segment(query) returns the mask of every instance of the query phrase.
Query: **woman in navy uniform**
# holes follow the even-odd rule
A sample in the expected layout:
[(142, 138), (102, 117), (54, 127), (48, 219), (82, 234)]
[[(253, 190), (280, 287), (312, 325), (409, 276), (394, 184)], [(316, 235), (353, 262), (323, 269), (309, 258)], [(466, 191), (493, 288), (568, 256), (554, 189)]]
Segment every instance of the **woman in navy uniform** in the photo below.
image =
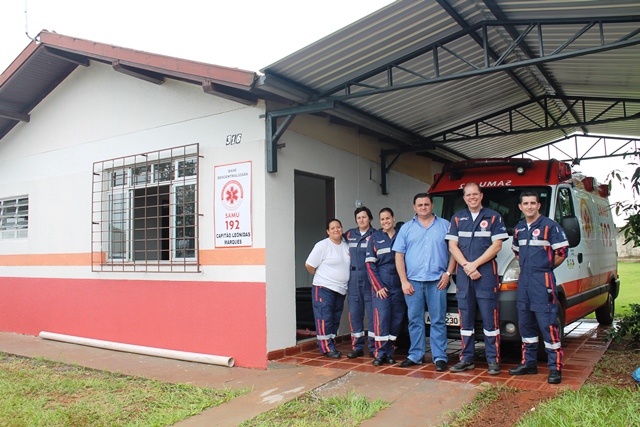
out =
[(396, 339), (400, 331), (406, 310), (406, 305), (399, 276), (396, 269), (395, 258), (395, 252), (391, 250), (396, 234), (394, 212), (387, 206), (380, 211), (381, 230), (374, 231), (369, 241), (366, 256), (367, 269), (371, 285), (374, 326), (373, 324), (374, 340), (374, 366), (380, 366), (385, 363), (396, 364), (393, 354)]
[(314, 317), (316, 324), (316, 334), (320, 353), (329, 358), (340, 358), (343, 354), (335, 348), (335, 340), (344, 307), (344, 303), (350, 271), (350, 257), (347, 243), (343, 240), (343, 231), (341, 222), (334, 218), (328, 221), (326, 230), (328, 237), (316, 244), (305, 262), (306, 269), (313, 275), (312, 302)]
[(365, 311), (367, 312), (370, 355), (373, 355), (375, 350), (373, 343), (373, 321), (371, 287), (368, 277), (365, 260), (368, 242), (374, 229), (369, 225), (372, 219), (371, 211), (362, 205), (356, 209), (354, 213), (357, 227), (348, 230), (345, 235), (349, 248), (351, 263), (347, 295), (351, 333), (352, 350), (347, 354), (347, 358), (355, 358), (364, 356), (365, 335), (364, 322)]

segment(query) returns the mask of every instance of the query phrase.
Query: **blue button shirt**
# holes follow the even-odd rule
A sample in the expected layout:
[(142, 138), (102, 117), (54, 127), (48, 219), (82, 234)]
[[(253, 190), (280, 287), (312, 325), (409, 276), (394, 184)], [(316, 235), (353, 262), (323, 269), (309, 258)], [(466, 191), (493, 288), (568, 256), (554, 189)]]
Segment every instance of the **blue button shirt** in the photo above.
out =
[(449, 261), (448, 245), (445, 240), (450, 222), (434, 215), (434, 220), (427, 229), (423, 226), (415, 215), (413, 219), (402, 226), (392, 248), (395, 252), (404, 253), (407, 277), (409, 280), (422, 281), (438, 281), (447, 269)]

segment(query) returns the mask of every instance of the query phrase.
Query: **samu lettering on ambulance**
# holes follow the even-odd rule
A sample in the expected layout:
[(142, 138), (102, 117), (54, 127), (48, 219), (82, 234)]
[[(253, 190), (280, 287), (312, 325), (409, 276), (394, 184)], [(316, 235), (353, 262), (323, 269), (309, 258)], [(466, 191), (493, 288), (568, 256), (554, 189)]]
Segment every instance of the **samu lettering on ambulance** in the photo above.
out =
[[(482, 188), (493, 187), (510, 186), (512, 181), (510, 180), (503, 181), (501, 180), (502, 181), (497, 181), (479, 182), (478, 185)], [(463, 189), (466, 184), (467, 183), (464, 183), (460, 184), (459, 189)]]
[(240, 213), (238, 212), (233, 212), (231, 213), (225, 213), (225, 218), (235, 218), (240, 217)]

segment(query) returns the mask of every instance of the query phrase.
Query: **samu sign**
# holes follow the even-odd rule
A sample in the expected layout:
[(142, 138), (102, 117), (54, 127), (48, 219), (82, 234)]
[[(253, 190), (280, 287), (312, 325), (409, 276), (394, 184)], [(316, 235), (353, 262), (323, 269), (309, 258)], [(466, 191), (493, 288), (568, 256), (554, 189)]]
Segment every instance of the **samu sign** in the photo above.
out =
[(252, 247), (251, 188), (251, 162), (215, 166), (214, 207), (214, 217), (215, 247)]

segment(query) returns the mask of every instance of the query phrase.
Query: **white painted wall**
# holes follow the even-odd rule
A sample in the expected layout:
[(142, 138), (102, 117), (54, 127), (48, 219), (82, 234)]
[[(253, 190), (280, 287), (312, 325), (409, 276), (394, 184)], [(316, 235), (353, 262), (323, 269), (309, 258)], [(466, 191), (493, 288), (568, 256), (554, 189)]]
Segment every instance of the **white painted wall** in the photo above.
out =
[[(266, 176), (267, 208), (266, 212), (267, 232), (267, 351), (293, 346), (296, 342), (295, 326), (295, 276), (294, 255), (295, 237), (293, 232), (294, 216), (293, 196), (294, 188), (294, 170), (334, 177), (336, 190), (336, 217), (342, 221), (345, 230), (355, 227), (354, 212), (358, 199), (372, 211), (374, 217), (373, 226), (379, 229), (378, 213), (380, 209), (387, 206), (393, 209), (398, 221), (407, 221), (413, 217), (412, 199), (416, 193), (427, 191), (428, 184), (392, 170), (390, 174), (390, 194), (385, 196), (381, 193), (379, 164), (349, 152), (328, 145), (288, 130), (280, 141), (286, 144), (285, 148), (278, 150), (278, 172)], [(341, 325), (341, 333), (346, 333), (349, 328), (345, 312)], [(357, 144), (371, 144), (371, 139), (359, 136)]]
[[(72, 74), (32, 111), (30, 123), (21, 123), (0, 141), (0, 198), (29, 194), (29, 238), (19, 240), (0, 240), (0, 254), (90, 253), (91, 249), (91, 208), (93, 162), (195, 143), (200, 143), (200, 232), (200, 249), (214, 248), (213, 199), (215, 165), (247, 161), (253, 161), (253, 219), (254, 247), (265, 247), (264, 203), (264, 120), (259, 119), (264, 105), (247, 106), (204, 93), (200, 86), (169, 80), (159, 86), (115, 72), (109, 65), (93, 62), (89, 68), (80, 68)], [(265, 281), (265, 266), (221, 267), (207, 266), (201, 274), (121, 273), (93, 273), (86, 267), (1, 267), (0, 275), (36, 277), (94, 277), (120, 279), (126, 278), (176, 280)], [(242, 143), (226, 147), (226, 135), (243, 133)]]
[[(415, 193), (428, 190), (427, 183), (392, 170), (390, 174), (390, 196), (381, 195), (379, 164), (359, 154), (360, 148), (372, 151), (372, 139), (351, 135), (350, 143), (356, 141), (355, 151), (345, 151), (289, 129), (281, 141), (287, 146), (278, 152), (279, 171), (273, 175), (265, 172), (264, 120), (259, 117), (264, 111), (264, 105), (246, 106), (206, 94), (197, 86), (169, 80), (160, 86), (114, 72), (110, 66), (93, 62), (89, 68), (79, 68), (32, 111), (30, 123), (19, 123), (0, 143), (0, 197), (30, 195), (29, 239), (0, 241), (0, 254), (90, 253), (91, 247), (91, 195), (93, 162), (195, 143), (200, 143), (200, 249), (214, 248), (214, 183), (213, 174), (215, 165), (253, 161), (252, 200), (254, 247), (267, 249), (267, 266), (204, 266), (201, 274), (183, 273), (94, 273), (87, 267), (0, 267), (0, 276), (167, 280), (238, 281), (267, 281), (267, 351), (295, 346), (294, 192), (294, 169), (335, 178), (337, 217), (341, 219), (346, 229), (354, 226), (353, 212), (358, 199), (374, 212), (374, 227), (378, 227), (377, 212), (387, 205), (395, 210), (397, 219), (405, 221), (413, 217), (412, 198)], [(226, 135), (243, 133), (241, 145), (226, 146)], [(338, 132), (355, 132), (345, 127)], [(342, 329), (346, 331), (349, 325), (344, 320)]]

